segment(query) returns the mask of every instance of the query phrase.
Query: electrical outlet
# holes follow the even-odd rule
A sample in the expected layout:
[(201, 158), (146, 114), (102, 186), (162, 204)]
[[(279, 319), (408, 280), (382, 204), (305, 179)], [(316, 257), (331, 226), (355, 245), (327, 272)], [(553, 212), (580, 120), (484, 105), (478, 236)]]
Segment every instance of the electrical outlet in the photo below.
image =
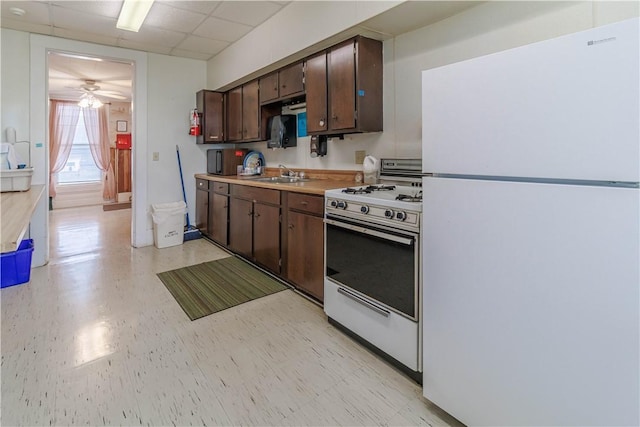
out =
[(366, 156), (366, 151), (364, 150), (359, 150), (355, 151), (355, 164), (363, 164), (365, 156)]
[(159, 161), (159, 152), (153, 152), (153, 161)]

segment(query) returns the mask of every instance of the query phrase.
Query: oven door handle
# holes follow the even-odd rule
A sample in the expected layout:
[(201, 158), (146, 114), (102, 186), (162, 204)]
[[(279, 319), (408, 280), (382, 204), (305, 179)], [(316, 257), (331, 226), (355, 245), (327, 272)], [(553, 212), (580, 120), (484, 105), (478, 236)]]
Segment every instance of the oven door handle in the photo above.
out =
[(337, 292), (355, 301), (356, 302), (361, 304), (381, 315), (385, 317), (389, 317), (390, 313), (389, 311), (382, 308), (353, 293), (342, 287), (338, 287)]
[(330, 219), (324, 219), (324, 223), (338, 227), (378, 237), (395, 242), (409, 246), (414, 243), (414, 238), (408, 238), (385, 233), (375, 230), (369, 228), (356, 226), (337, 221)]

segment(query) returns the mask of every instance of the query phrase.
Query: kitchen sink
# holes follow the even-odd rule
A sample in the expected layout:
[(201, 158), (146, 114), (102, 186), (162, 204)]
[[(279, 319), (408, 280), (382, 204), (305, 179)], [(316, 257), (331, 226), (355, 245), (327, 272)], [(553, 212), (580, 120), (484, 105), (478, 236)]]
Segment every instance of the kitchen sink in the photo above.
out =
[(306, 182), (313, 181), (309, 178), (291, 177), (273, 176), (271, 177), (264, 177), (254, 178), (253, 180), (262, 182), (281, 183), (287, 183)]

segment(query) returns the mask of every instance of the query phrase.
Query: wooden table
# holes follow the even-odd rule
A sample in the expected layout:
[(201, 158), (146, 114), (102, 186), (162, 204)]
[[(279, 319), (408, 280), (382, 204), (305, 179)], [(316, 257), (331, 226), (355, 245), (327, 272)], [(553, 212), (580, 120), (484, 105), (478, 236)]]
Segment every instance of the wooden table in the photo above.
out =
[(29, 191), (21, 192), (7, 192), (1, 193), (0, 204), (0, 234), (1, 242), (0, 253), (16, 251), (21, 241), (25, 234), (36, 206), (44, 191), (45, 185), (32, 185)]

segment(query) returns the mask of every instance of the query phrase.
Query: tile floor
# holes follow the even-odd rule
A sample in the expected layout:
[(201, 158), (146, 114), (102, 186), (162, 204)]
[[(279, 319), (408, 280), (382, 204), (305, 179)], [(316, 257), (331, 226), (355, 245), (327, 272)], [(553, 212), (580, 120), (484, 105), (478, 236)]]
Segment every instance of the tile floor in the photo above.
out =
[(130, 248), (130, 209), (104, 212), (98, 206), (50, 212), (51, 257), (49, 265), (32, 270), (30, 283), (1, 290), (1, 424), (5, 426), (84, 425), (453, 425), (457, 422), (421, 397), (421, 387), (327, 323), (322, 309), (289, 289), (191, 322), (157, 277), (156, 273), (229, 255), (203, 239), (159, 250), (154, 247)]

